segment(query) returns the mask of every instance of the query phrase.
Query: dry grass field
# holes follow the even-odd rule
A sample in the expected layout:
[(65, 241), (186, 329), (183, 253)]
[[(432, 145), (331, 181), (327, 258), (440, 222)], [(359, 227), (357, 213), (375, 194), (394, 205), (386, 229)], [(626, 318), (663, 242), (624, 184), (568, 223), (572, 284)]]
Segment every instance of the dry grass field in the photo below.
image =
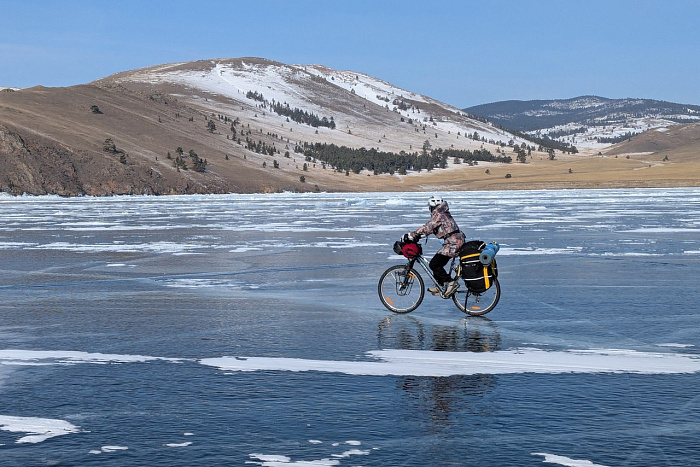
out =
[[(655, 153), (627, 153), (616, 148), (616, 153), (599, 155), (597, 151), (574, 155), (558, 154), (550, 161), (546, 154), (535, 153), (527, 163), (514, 162), (510, 164), (482, 163), (476, 166), (452, 165), (447, 169), (403, 176), (355, 174), (346, 175), (335, 173), (323, 174), (323, 170), (315, 169), (314, 176), (323, 180), (325, 184), (344, 185), (348, 191), (446, 191), (599, 188), (669, 187), (700, 186), (700, 144), (692, 144)], [(700, 135), (700, 124), (692, 129)]]

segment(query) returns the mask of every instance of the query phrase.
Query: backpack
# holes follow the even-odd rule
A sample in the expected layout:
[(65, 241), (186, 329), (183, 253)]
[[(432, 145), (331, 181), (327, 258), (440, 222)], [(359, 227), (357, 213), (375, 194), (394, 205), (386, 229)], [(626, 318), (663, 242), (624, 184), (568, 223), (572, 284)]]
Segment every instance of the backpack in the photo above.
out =
[(482, 293), (489, 289), (493, 284), (493, 279), (497, 277), (497, 267), (495, 257), (489, 265), (484, 265), (481, 261), (480, 256), (487, 244), (479, 240), (474, 240), (465, 243), (459, 251), (460, 261), (460, 275), (464, 280), (470, 292), (477, 293)]

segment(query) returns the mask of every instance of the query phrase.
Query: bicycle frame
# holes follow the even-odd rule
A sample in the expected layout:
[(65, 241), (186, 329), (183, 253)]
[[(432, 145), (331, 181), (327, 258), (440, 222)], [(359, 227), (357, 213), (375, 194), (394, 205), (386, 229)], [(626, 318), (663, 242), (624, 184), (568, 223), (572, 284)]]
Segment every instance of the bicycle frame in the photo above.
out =
[[(415, 258), (409, 259), (406, 266), (409, 271), (413, 267), (416, 262), (421, 266), (423, 270), (428, 276), (432, 281), (434, 285), (438, 287), (443, 293), (445, 292), (446, 284), (440, 285), (434, 276), (432, 271), (429, 266), (429, 264), (422, 254)], [(456, 267), (455, 264), (456, 258), (452, 258), (450, 264), (450, 276), (455, 272), (459, 278), (459, 262)]]

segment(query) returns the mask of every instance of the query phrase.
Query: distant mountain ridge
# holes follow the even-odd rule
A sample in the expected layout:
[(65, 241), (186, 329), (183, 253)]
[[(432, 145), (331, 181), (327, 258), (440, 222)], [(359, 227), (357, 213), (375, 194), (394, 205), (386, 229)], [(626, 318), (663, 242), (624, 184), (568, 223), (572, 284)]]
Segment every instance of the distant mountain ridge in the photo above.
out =
[(582, 96), (570, 99), (521, 101), (511, 100), (479, 105), (463, 109), (467, 113), (498, 125), (504, 128), (536, 136), (547, 136), (554, 140), (587, 146), (616, 143), (647, 130), (679, 124), (696, 123), (700, 122), (700, 106), (674, 103), (650, 99), (627, 98), (623, 99), (612, 99), (596, 96)]

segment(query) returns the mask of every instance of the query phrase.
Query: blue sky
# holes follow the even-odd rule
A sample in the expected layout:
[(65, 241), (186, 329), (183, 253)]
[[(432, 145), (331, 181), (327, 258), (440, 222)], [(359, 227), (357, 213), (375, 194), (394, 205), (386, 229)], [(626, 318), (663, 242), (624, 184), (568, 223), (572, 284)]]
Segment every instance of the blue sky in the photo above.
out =
[(700, 105), (700, 0), (421, 0), (248, 0), (244, 1), (124, 0), (0, 0), (0, 86), (65, 86), (86, 83), (112, 73), (164, 63), (204, 59), (256, 56), (291, 64), (322, 64), (336, 69), (359, 71), (461, 108), (495, 101), (566, 98), (589, 94), (612, 98), (637, 97)]

